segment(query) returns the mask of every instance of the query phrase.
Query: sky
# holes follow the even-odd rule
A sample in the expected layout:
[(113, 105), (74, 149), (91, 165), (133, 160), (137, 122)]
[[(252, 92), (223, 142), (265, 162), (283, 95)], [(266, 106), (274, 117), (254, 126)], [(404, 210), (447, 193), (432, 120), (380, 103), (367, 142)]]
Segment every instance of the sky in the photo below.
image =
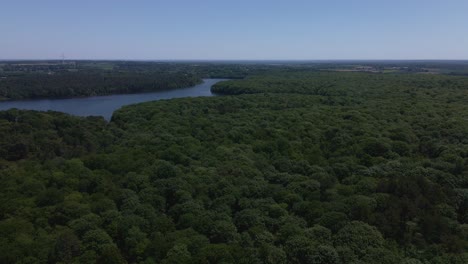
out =
[(0, 0), (0, 59), (59, 59), (63, 53), (67, 59), (155, 60), (320, 60), (441, 59), (459, 60), (468, 59), (468, 0), (267, 0), (132, 0)]

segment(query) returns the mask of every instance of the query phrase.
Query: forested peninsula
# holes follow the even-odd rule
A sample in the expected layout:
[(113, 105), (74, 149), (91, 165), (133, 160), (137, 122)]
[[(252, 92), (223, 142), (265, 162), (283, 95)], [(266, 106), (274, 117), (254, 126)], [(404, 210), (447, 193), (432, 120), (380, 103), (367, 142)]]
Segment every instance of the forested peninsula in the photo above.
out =
[(172, 74), (164, 73), (147, 73), (125, 72), (61, 72), (50, 74), (30, 74), (18, 76), (10, 76), (0, 80), (0, 100), (36, 99), (41, 98), (53, 98), (82, 97), (115, 94), (132, 93), (151, 92), (193, 86), (202, 82), (201, 78), (193, 75), (177, 73)]
[[(308, 263), (461, 264), (468, 263), (468, 77), (437, 74), (384, 73), (325, 71), (297, 68), (291, 69), (259, 70), (243, 79), (220, 82), (213, 87), (213, 91), (224, 96), (177, 99), (126, 106), (116, 112), (109, 123), (99, 117), (76, 117), (60, 113), (12, 110), (0, 111), (0, 263)], [(187, 82), (197, 82), (197, 78), (172, 76), (181, 85)]]

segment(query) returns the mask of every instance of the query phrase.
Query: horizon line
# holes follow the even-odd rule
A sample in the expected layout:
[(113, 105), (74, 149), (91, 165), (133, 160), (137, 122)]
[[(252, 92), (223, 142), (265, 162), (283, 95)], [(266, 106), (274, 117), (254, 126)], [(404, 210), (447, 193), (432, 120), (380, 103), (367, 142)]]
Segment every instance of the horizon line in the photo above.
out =
[(221, 62), (225, 61), (234, 62), (238, 61), (253, 62), (263, 61), (268, 62), (274, 61), (275, 62), (341, 62), (358, 61), (365, 62), (400, 61), (441, 61), (468, 62), (468, 58), (466, 59), (105, 59), (101, 58), (91, 59), (78, 59), (70, 58), (66, 59), (54, 58), (44, 59), (0, 59), (0, 61), (4, 62), (17, 61), (115, 61), (138, 62)]

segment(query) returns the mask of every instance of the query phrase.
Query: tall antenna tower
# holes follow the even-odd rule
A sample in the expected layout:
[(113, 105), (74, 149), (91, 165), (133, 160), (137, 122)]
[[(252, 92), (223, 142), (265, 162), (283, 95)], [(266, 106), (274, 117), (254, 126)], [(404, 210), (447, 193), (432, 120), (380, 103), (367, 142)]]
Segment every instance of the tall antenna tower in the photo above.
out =
[(62, 65), (65, 64), (65, 58), (66, 58), (63, 52), (61, 55), (62, 63)]

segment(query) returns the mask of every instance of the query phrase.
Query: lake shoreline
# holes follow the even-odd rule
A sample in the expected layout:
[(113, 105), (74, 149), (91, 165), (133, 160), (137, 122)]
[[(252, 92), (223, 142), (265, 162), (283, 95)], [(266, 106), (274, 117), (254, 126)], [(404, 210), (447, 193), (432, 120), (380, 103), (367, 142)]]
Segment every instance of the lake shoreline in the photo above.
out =
[(230, 80), (228, 79), (203, 79), (201, 83), (190, 87), (172, 88), (155, 91), (133, 93), (115, 94), (77, 97), (57, 98), (43, 98), (15, 100), (6, 100), (0, 101), (0, 111), (8, 110), (14, 108), (24, 110), (49, 111), (54, 111), (61, 112), (77, 116), (103, 116), (108, 122), (111, 118), (113, 112), (123, 106), (138, 103), (168, 99), (188, 97), (209, 96), (217, 96), (211, 92), (211, 87), (215, 84), (221, 81)]
[(166, 88), (158, 90), (152, 91), (133, 92), (117, 93), (100, 94), (92, 95), (74, 96), (52, 97), (46, 97), (24, 98), (18, 99), (4, 98), (0, 98), (0, 103), (5, 102), (27, 101), (46, 100), (58, 100), (75, 99), (79, 99), (97, 97), (106, 96), (119, 95), (123, 95), (142, 94), (149, 93), (162, 92), (181, 89), (186, 89), (191, 88), (204, 83), (206, 81), (204, 80), (209, 80), (212, 78), (206, 78), (208, 79), (202, 79), (202, 81), (192, 86), (186, 87), (170, 88)]

